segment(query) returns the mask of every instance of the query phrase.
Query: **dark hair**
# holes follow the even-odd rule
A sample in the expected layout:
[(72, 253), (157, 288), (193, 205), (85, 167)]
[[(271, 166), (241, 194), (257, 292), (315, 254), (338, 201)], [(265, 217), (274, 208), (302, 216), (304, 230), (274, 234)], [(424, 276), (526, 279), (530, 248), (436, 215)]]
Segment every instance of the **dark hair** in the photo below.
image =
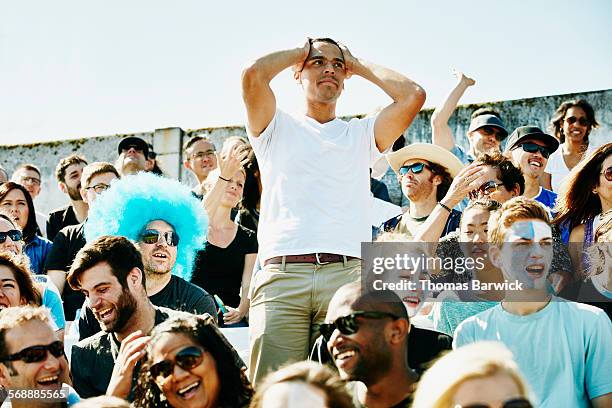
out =
[(310, 47), (312, 50), (312, 45), (317, 42), (322, 42), (331, 44), (337, 46), (340, 51), (342, 58), (343, 61), (346, 61), (343, 51), (339, 43), (335, 40), (331, 38), (327, 37), (322, 37), (318, 38), (310, 39)]
[(110, 267), (112, 272), (124, 289), (127, 287), (127, 276), (133, 268), (139, 268), (142, 272), (142, 286), (146, 288), (146, 280), (144, 272), (142, 257), (140, 253), (131, 241), (124, 237), (120, 236), (101, 236), (94, 241), (89, 243), (78, 252), (74, 260), (67, 276), (67, 281), (71, 288), (78, 291), (80, 288), (80, 276), (87, 270), (101, 263), (107, 263)]
[(553, 115), (549, 127), (549, 131), (555, 135), (563, 144), (565, 140), (565, 136), (562, 129), (565, 116), (568, 110), (573, 107), (579, 107), (585, 112), (586, 116), (590, 123), (583, 142), (587, 146), (589, 142), (588, 137), (592, 128), (597, 128), (599, 125), (595, 118), (594, 109), (586, 100), (580, 99), (576, 100), (571, 100), (563, 102), (557, 109)]
[(82, 183), (81, 182), (82, 188), (86, 188), (90, 186), (91, 180), (96, 176), (107, 173), (113, 173), (117, 178), (121, 178), (121, 177), (115, 166), (110, 163), (106, 162), (94, 162), (84, 167), (81, 177)]
[(495, 109), (491, 107), (484, 107), (476, 110), (471, 114), (471, 120), (472, 120), (479, 116), (484, 115), (491, 115), (495, 116), (501, 120), (501, 117), (499, 112)]
[(273, 386), (281, 383), (300, 382), (311, 386), (321, 391), (325, 394), (326, 407), (331, 408), (353, 408), (354, 406), (351, 397), (345, 387), (345, 382), (340, 379), (329, 367), (310, 361), (303, 361), (287, 365), (274, 372), (270, 373), (259, 387), (252, 401), (250, 408), (262, 408), (265, 393)]
[(29, 262), (27, 257), (24, 255), (15, 255), (9, 252), (0, 252), (0, 266), (4, 266), (10, 269), (13, 273), (16, 282), (19, 288), (21, 296), (25, 299), (26, 303), (33, 305), (40, 306), (42, 302), (42, 297), (40, 292), (36, 286), (28, 267)]
[(561, 186), (554, 210), (557, 214), (554, 220), (554, 224), (560, 224), (568, 221), (570, 228), (585, 222), (594, 217), (602, 211), (601, 202), (598, 196), (593, 193), (593, 188), (599, 186), (600, 175), (603, 163), (612, 152), (612, 142), (601, 146), (577, 164), (570, 172), (565, 181)]
[(243, 191), (243, 199), (241, 200), (240, 207), (249, 210), (254, 210), (260, 202), (261, 197), (261, 193), (259, 188), (260, 184), (260, 174), (257, 160), (253, 150), (249, 145), (250, 151), (248, 157), (248, 161), (244, 167), (245, 173), (245, 183)]
[(87, 160), (83, 156), (76, 154), (72, 154), (60, 160), (55, 170), (55, 175), (58, 182), (65, 183), (65, 179), (66, 171), (68, 167), (74, 164), (78, 164), (83, 163), (81, 164), (88, 165)]
[(444, 197), (448, 191), (453, 180), (447, 168), (439, 164), (427, 161), (432, 173), (432, 178), (437, 175), (442, 178), (441, 184), (437, 186), (436, 199), (437, 201), (441, 201)]
[[(469, 210), (475, 208), (482, 209), (491, 212), (495, 211), (501, 208), (501, 203), (495, 200), (488, 198), (482, 198), (474, 200), (468, 202), (468, 204), (462, 212), (462, 215), (466, 213)], [(463, 223), (463, 217), (461, 217), (460, 222), (461, 226)]]
[(42, 176), (39, 168), (33, 164), (29, 163), (25, 163), (27, 164), (22, 164), (20, 165), (14, 170), (13, 175), (18, 172), (18, 171), (23, 169), (36, 172), (39, 176), (40, 177)]
[(11, 191), (16, 189), (20, 191), (24, 194), (28, 209), (28, 217), (27, 222), (22, 232), (23, 232), (24, 242), (29, 243), (36, 236), (38, 229), (33, 201), (29, 192), (21, 185), (14, 182), (6, 182), (0, 186), (0, 204)]
[(395, 152), (396, 151), (400, 150), (401, 148), (405, 147), (406, 141), (406, 139), (403, 134), (402, 135), (401, 134), (397, 140), (393, 143), (391, 151)]
[(507, 158), (497, 151), (496, 153), (485, 153), (480, 155), (476, 158), (476, 162), (479, 164), (495, 167), (497, 168), (497, 175), (504, 185), (505, 188), (509, 191), (513, 189), (517, 184), (519, 187), (519, 195), (523, 195), (525, 188), (525, 181), (521, 170), (517, 167)]
[[(236, 352), (216, 327), (214, 321), (210, 315), (198, 316), (185, 313), (179, 315), (171, 318), (156, 326), (152, 331), (150, 345), (153, 345), (160, 336), (167, 333), (185, 335), (212, 355), (215, 361), (220, 384), (218, 399), (218, 406), (226, 408), (247, 407), (253, 394), (253, 390), (243, 371), (243, 364)], [(162, 399), (162, 393), (152, 377), (149, 370), (151, 363), (151, 353), (150, 348), (143, 363), (134, 393), (134, 407), (170, 407), (166, 399)]]
[(186, 154), (187, 150), (191, 148), (194, 144), (200, 141), (204, 141), (210, 143), (213, 147), (214, 148), (215, 147), (212, 141), (207, 137), (199, 135), (198, 135), (191, 137), (188, 141), (184, 143), (183, 148), (183, 153)]

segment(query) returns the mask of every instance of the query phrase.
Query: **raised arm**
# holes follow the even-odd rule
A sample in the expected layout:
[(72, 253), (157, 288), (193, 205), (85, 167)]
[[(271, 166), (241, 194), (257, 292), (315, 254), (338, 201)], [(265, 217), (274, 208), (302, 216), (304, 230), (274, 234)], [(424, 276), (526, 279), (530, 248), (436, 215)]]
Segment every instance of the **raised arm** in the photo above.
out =
[(435, 109), (432, 115), (431, 121), (432, 129), (432, 143), (450, 151), (455, 145), (455, 141), (451, 129), (448, 124), (450, 118), (456, 108), (459, 101), (467, 88), (475, 84), (475, 80), (468, 77), (463, 73), (453, 70), (454, 74), (458, 80), (455, 86), (447, 96), (443, 104)]
[(258, 59), (245, 68), (242, 73), (242, 84), (243, 98), (247, 112), (247, 127), (251, 134), (257, 137), (267, 128), (274, 116), (276, 108), (276, 101), (275, 96), (270, 86), (271, 80), (283, 70), (292, 66), (301, 66), (307, 57), (310, 49), (310, 39), (307, 39), (306, 44), (302, 47), (275, 52), (262, 57)]
[(209, 219), (214, 217), (214, 215), (218, 208), (226, 188), (228, 180), (230, 180), (240, 168), (248, 158), (248, 151), (243, 144), (235, 144), (232, 148), (227, 156), (219, 156), (217, 153), (217, 161), (219, 168), (219, 175), (212, 188), (203, 199), (203, 205)]
[(358, 75), (373, 83), (383, 90), (393, 101), (379, 113), (374, 128), (376, 144), (381, 153), (394, 143), (402, 133), (406, 130), (425, 102), (426, 94), (423, 88), (405, 76), (392, 70), (358, 58), (353, 57), (349, 50), (344, 45), (340, 45), (346, 61), (347, 79), (351, 75)]

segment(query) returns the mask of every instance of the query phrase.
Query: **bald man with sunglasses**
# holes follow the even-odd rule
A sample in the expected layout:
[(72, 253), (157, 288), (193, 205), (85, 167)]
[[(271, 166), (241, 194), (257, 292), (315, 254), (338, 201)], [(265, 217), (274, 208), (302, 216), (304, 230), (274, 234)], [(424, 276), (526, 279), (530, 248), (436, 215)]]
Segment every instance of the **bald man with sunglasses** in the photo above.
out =
[(63, 345), (50, 325), (50, 318), (46, 309), (41, 307), (26, 306), (5, 309), (0, 312), (0, 385), (2, 389), (0, 393), (0, 402), (4, 402), (4, 398), (9, 397), (13, 408), (60, 407), (78, 402), (78, 395), (70, 388), (66, 384), (70, 382), (70, 375)]

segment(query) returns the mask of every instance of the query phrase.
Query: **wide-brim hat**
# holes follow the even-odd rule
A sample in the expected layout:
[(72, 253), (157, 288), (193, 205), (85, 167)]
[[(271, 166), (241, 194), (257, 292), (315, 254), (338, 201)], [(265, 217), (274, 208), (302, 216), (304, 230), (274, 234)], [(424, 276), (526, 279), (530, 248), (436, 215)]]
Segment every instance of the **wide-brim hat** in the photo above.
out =
[(452, 178), (460, 172), (464, 166), (462, 162), (453, 154), (449, 151), (439, 146), (428, 143), (416, 143), (405, 147), (395, 152), (386, 155), (387, 160), (392, 169), (398, 174), (401, 166), (407, 161), (413, 159), (420, 159), (443, 166), (447, 169)]
[(540, 128), (533, 126), (522, 126), (514, 130), (508, 139), (505, 149), (506, 152), (511, 150), (521, 142), (526, 139), (534, 139), (543, 141), (546, 145), (551, 153), (555, 152), (558, 148), (560, 144), (557, 138), (544, 132)]

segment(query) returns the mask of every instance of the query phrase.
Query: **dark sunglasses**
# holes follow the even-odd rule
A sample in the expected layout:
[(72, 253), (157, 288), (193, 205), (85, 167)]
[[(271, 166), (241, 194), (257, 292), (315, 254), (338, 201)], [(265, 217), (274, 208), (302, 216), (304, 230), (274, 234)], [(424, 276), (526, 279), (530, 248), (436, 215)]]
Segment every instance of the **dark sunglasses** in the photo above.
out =
[(142, 146), (136, 145), (127, 145), (129, 146), (124, 146), (121, 150), (122, 152), (126, 152), (130, 150), (131, 148), (135, 149), (135, 151), (139, 152), (144, 153), (144, 150)]
[[(504, 408), (533, 408), (532, 404), (528, 400), (524, 398), (518, 398), (504, 401), (501, 407)], [(457, 405), (456, 408), (491, 408), (491, 405), (487, 404), (482, 404), (478, 403), (476, 404), (472, 404), (463, 406), (461, 405)]]
[(406, 175), (410, 170), (414, 174), (418, 174), (422, 172), (424, 168), (430, 169), (431, 170), (430, 166), (424, 163), (418, 162), (419, 163), (415, 163), (408, 165), (407, 165), (400, 167), (399, 172), (400, 175)]
[(0, 243), (4, 243), (5, 242), (7, 237), (11, 237), (9, 238), (14, 242), (21, 241), (22, 239), (22, 235), (21, 231), (17, 230), (11, 230), (4, 232), (0, 232)]
[(499, 140), (501, 140), (503, 135), (502, 134), (498, 128), (491, 126), (484, 126), (478, 129), (488, 136), (495, 135), (495, 137)]
[(47, 350), (55, 357), (58, 358), (64, 356), (64, 344), (60, 341), (56, 341), (47, 345), (39, 345), (26, 348), (17, 353), (10, 355), (6, 358), (6, 361), (16, 361), (21, 360), (27, 363), (34, 363), (44, 361), (47, 357)]
[(504, 183), (498, 183), (492, 180), (482, 184), (479, 188), (469, 193), (469, 197), (471, 200), (476, 199), (482, 196), (489, 196), (499, 188), (499, 187), (504, 185)]
[(326, 341), (329, 341), (334, 331), (338, 329), (341, 334), (346, 335), (356, 334), (359, 329), (359, 323), (357, 317), (376, 319), (390, 318), (394, 320), (400, 319), (399, 317), (393, 314), (386, 312), (370, 311), (358, 311), (349, 315), (340, 317), (333, 322), (320, 324), (319, 331)]
[(590, 125), (590, 122), (588, 118), (584, 117), (577, 118), (573, 116), (571, 116), (566, 118), (565, 117), (565, 122), (571, 125), (577, 122), (582, 126), (586, 126)]
[(174, 361), (164, 360), (152, 365), (149, 370), (154, 381), (159, 384), (164, 383), (174, 372), (175, 365), (177, 365), (183, 369), (189, 371), (201, 364), (203, 359), (204, 352), (201, 348), (194, 346), (189, 346), (177, 352), (174, 358)]
[(550, 154), (550, 152), (548, 148), (543, 146), (537, 145), (536, 143), (530, 142), (525, 142), (519, 146), (517, 146), (522, 148), (525, 152), (531, 153), (535, 153), (539, 151), (542, 156), (547, 159), (549, 158)]
[[(608, 167), (605, 171), (600, 174), (603, 174), (607, 181), (612, 181), (612, 167)], [(2, 241), (0, 241), (0, 242), (4, 242)]]
[(150, 229), (144, 231), (141, 235), (141, 242), (148, 244), (155, 244), (159, 242), (161, 236), (163, 236), (168, 246), (174, 247), (178, 245), (179, 241), (179, 236), (174, 232), (170, 231), (163, 233), (159, 231)]

